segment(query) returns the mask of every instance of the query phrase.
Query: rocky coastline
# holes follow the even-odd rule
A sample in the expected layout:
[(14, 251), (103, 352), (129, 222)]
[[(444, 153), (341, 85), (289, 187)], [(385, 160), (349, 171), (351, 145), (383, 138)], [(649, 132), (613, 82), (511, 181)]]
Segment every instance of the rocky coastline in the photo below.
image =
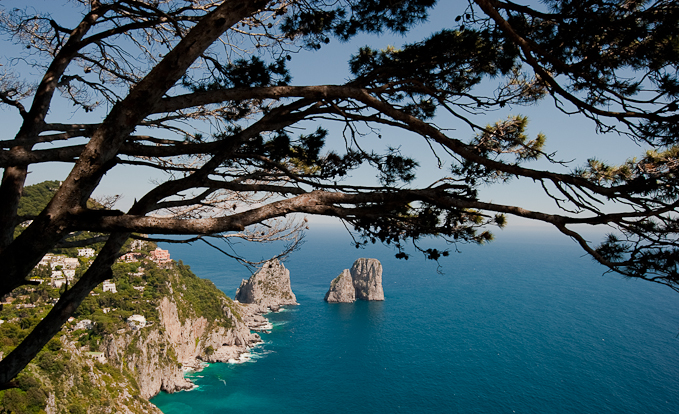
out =
[[(270, 331), (273, 327), (264, 315), (278, 311), (284, 306), (297, 305), (296, 298), (291, 289), (289, 272), (277, 259), (265, 263), (259, 271), (243, 282), (236, 293), (237, 300), (230, 299), (209, 280), (197, 278), (180, 260), (160, 267), (149, 261), (131, 263), (119, 262), (113, 268), (112, 291), (98, 286), (83, 303), (72, 319), (21, 375), (22, 389), (6, 391), (0, 398), (21, 405), (21, 409), (14, 408), (14, 412), (43, 412), (50, 414), (66, 412), (88, 413), (163, 414), (149, 399), (161, 392), (169, 393), (192, 389), (196, 386), (185, 376), (188, 371), (200, 371), (210, 363), (237, 363), (247, 361), (252, 348), (263, 342), (258, 332)], [(11, 316), (3, 325), (19, 331), (19, 312), (38, 314), (43, 308), (35, 307), (8, 306), (4, 313)], [(27, 396), (37, 396), (30, 401)]]
[(292, 291), (291, 287), (289, 270), (277, 259), (273, 259), (266, 262), (259, 271), (254, 274), (247, 280), (242, 281), (234, 296), (235, 302), (242, 308), (243, 321), (251, 330), (260, 331), (267, 331), (272, 328), (271, 323), (262, 315), (272, 312), (278, 312), (283, 306), (292, 305), (298, 305), (296, 297)]
[[(65, 412), (92, 413), (163, 414), (149, 399), (161, 392), (174, 392), (194, 389), (194, 385), (186, 376), (187, 371), (200, 371), (211, 362), (236, 363), (247, 361), (251, 348), (263, 342), (257, 332), (269, 331), (273, 328), (264, 314), (298, 303), (290, 287), (289, 272), (278, 260), (264, 263), (262, 269), (242, 284), (237, 295), (244, 303), (230, 299), (210, 281), (198, 278), (180, 261), (161, 269), (146, 261), (144, 272), (137, 272), (138, 265), (116, 264), (114, 276), (118, 292), (106, 292), (99, 288), (94, 291), (58, 337), (36, 358), (22, 374), (22, 384), (31, 384), (19, 390), (7, 392), (14, 401), (27, 395), (37, 395), (30, 411), (54, 414)], [(12, 318), (3, 328), (18, 322)]]
[(237, 316), (226, 306), (223, 313), (232, 326), (228, 328), (212, 324), (204, 317), (180, 319), (176, 303), (165, 296), (159, 304), (160, 324), (158, 328), (144, 328), (130, 334), (114, 335), (107, 337), (103, 345), (103, 353), (109, 364), (118, 367), (123, 365), (133, 373), (142, 397), (148, 399), (162, 391), (170, 393), (194, 388), (194, 384), (184, 377), (187, 370), (200, 371), (204, 366), (204, 362), (235, 362), (252, 347), (262, 342), (259, 335), (251, 332), (248, 324), (240, 320), (248, 313), (244, 308), (235, 306), (236, 311), (245, 311)]
[[(180, 368), (164, 367), (157, 363), (159, 355), (154, 355), (152, 349), (158, 347), (159, 339), (154, 335), (148, 335), (142, 346), (145, 351), (142, 357), (126, 362), (134, 364), (138, 377), (138, 382), (144, 398), (150, 398), (162, 391), (171, 393), (176, 391), (192, 389), (195, 385), (185, 378), (186, 371), (200, 371), (205, 367), (205, 363), (236, 363), (248, 360), (246, 356), (252, 347), (262, 343), (261, 337), (256, 333), (270, 331), (273, 327), (264, 314), (278, 311), (284, 306), (298, 304), (291, 288), (289, 271), (275, 258), (265, 263), (262, 268), (247, 280), (243, 280), (230, 307), (224, 307), (225, 316), (233, 325), (228, 329), (221, 327), (211, 327), (206, 318), (187, 319), (182, 323), (175, 303), (166, 298), (161, 301), (159, 308), (164, 339), (173, 345)], [(112, 339), (106, 346), (105, 356), (115, 363), (120, 359), (117, 350), (128, 348), (129, 339)], [(154, 363), (154, 368), (149, 368), (149, 363)]]

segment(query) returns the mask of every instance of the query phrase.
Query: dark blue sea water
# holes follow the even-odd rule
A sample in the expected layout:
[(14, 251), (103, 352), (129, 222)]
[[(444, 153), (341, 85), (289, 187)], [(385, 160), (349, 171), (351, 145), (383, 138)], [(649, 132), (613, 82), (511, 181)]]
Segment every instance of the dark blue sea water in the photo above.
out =
[[(648, 282), (626, 280), (611, 274), (602, 276), (604, 269), (590, 260), (569, 240), (548, 235), (510, 235), (486, 246), (460, 246), (461, 252), (443, 261), (440, 275), (435, 264), (415, 255), (408, 261), (394, 259), (392, 250), (379, 246), (356, 251), (345, 233), (330, 231), (313, 231), (307, 238), (307, 243), (284, 264), (291, 272), (292, 286), (300, 305), (268, 316), (275, 326), (270, 334), (263, 334), (264, 344), (252, 350), (253, 361), (240, 364), (213, 364), (191, 377), (199, 387), (193, 391), (159, 395), (152, 400), (164, 413), (396, 413), (679, 413), (679, 294)], [(359, 257), (375, 257), (383, 263), (384, 303), (327, 304), (322, 300), (330, 281)], [(205, 246), (166, 245), (174, 259), (183, 259), (199, 276), (209, 278), (231, 297), (248, 271)], [(265, 257), (272, 249), (247, 248), (250, 255)]]

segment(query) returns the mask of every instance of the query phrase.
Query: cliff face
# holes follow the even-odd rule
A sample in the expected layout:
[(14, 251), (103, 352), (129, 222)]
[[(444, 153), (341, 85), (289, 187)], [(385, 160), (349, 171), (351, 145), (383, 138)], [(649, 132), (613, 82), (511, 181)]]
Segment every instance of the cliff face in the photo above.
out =
[[(100, 362), (90, 357), (77, 342), (64, 335), (59, 339), (63, 347), (53, 354), (46, 353), (36, 360), (36, 365), (30, 367), (31, 374), (43, 385), (41, 391), (46, 397), (44, 411), (48, 414), (67, 412), (146, 414), (151, 413), (163, 414), (147, 400), (162, 391), (171, 392), (192, 388), (193, 384), (184, 378), (184, 368), (198, 368), (201, 361), (212, 362), (224, 362), (237, 358), (252, 345), (261, 341), (258, 335), (252, 333), (241, 319), (241, 308), (233, 303), (236, 315), (226, 301), (223, 310), (223, 318), (211, 322), (203, 316), (182, 319), (174, 297), (165, 296), (160, 301), (158, 307), (160, 322), (140, 329), (121, 329), (117, 333), (105, 336), (100, 347), (105, 360)], [(55, 367), (63, 367), (63, 372), (54, 376)]]
[(355, 290), (351, 274), (349, 270), (345, 269), (341, 274), (331, 281), (330, 288), (326, 294), (324, 300), (333, 303), (350, 303), (356, 300)]
[(161, 322), (159, 327), (150, 327), (119, 335), (108, 336), (104, 345), (104, 353), (109, 362), (118, 368), (123, 364), (133, 374), (143, 398), (150, 398), (162, 391), (171, 392), (192, 388), (192, 383), (184, 378), (184, 368), (199, 368), (200, 361), (213, 362), (226, 362), (247, 351), (247, 347), (260, 342), (259, 335), (250, 333), (246, 325), (233, 315), (227, 306), (224, 310), (224, 318), (228, 320), (232, 326), (228, 329), (209, 322), (205, 317), (189, 318), (181, 322), (176, 303), (165, 296), (160, 302), (159, 309)]
[(382, 284), (382, 267), (380, 262), (376, 259), (361, 258), (356, 260), (350, 270), (345, 269), (339, 276), (332, 281), (329, 289), (324, 298), (327, 302), (331, 302), (335, 303), (340, 302), (348, 303), (353, 302), (357, 299), (372, 301), (379, 301), (384, 300), (384, 294)]
[[(181, 261), (161, 270), (149, 261), (139, 265), (118, 263), (112, 267), (114, 281), (118, 287), (117, 292), (105, 292), (99, 289), (85, 299), (75, 314), (72, 322), (65, 325), (61, 336), (52, 340), (20, 375), (21, 388), (0, 392), (0, 411), (25, 412), (110, 414), (115, 413), (136, 414), (161, 413), (148, 399), (162, 391), (171, 392), (192, 388), (193, 384), (184, 378), (185, 368), (200, 368), (202, 362), (225, 362), (238, 359), (249, 347), (262, 341), (258, 335), (250, 332), (250, 328), (266, 327), (268, 321), (252, 311), (256, 308), (235, 303), (209, 281), (197, 277)], [(281, 297), (276, 303), (294, 303), (295, 299), (290, 291), (287, 279), (288, 293), (280, 287)], [(23, 329), (16, 318), (3, 324), (3, 330), (11, 325), (20, 333)], [(26, 308), (36, 316), (46, 310), (46, 305)], [(17, 345), (0, 340), (0, 357), (5, 354), (6, 346)], [(282, 265), (267, 266), (267, 272), (278, 274)], [(265, 285), (274, 283), (264, 277)], [(141, 266), (146, 270), (138, 273)], [(93, 322), (83, 324), (86, 319)], [(139, 321), (131, 325), (130, 320)]]
[(78, 413), (103, 414), (163, 414), (157, 407), (141, 396), (137, 383), (127, 370), (120, 370), (108, 364), (97, 362), (79, 350), (77, 344), (62, 337), (63, 348), (59, 350), (58, 356), (51, 361), (52, 366), (64, 366), (64, 372), (56, 377), (47, 371), (38, 369), (45, 365), (40, 363), (29, 369), (30, 374), (42, 384), (39, 391), (36, 387), (31, 391), (38, 395), (43, 392), (46, 397), (43, 411), (15, 411), (19, 412), (43, 412), (47, 414)]
[(182, 366), (177, 362), (173, 345), (169, 342), (167, 337), (157, 329), (148, 328), (137, 331), (132, 334), (113, 335), (106, 338), (103, 347), (103, 351), (108, 363), (119, 369), (124, 368), (128, 370), (137, 383), (141, 397), (148, 400), (162, 390), (168, 392), (174, 392), (185, 389), (189, 389), (193, 386), (188, 380), (184, 379)]
[(253, 304), (257, 306), (262, 313), (269, 309), (276, 311), (281, 305), (297, 305), (296, 298), (291, 289), (289, 270), (284, 267), (276, 258), (265, 263), (261, 269), (247, 280), (243, 280), (235, 295), (235, 299), (241, 303), (246, 304)]
[(251, 333), (248, 327), (238, 317), (234, 315), (228, 307), (224, 307), (224, 315), (231, 325), (228, 329), (223, 326), (211, 326), (206, 318), (202, 317), (194, 319), (188, 319), (182, 324), (178, 315), (176, 304), (164, 297), (159, 308), (163, 325), (168, 338), (175, 346), (178, 361), (187, 367), (196, 366), (198, 359), (208, 362), (227, 362), (231, 359), (237, 359), (240, 354), (246, 352), (247, 348), (261, 341), (259, 335)]

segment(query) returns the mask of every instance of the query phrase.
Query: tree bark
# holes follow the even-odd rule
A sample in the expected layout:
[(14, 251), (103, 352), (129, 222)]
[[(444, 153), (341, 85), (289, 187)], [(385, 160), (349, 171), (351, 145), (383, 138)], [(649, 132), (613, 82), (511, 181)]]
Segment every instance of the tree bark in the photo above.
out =
[[(22, 126), (15, 139), (20, 141), (25, 138), (39, 135), (44, 124), (45, 118), (50, 107), (52, 98), (62, 75), (78, 51), (83, 37), (106, 9), (101, 10), (94, 10), (83, 19), (70, 35), (68, 40), (55, 57), (51, 63), (37, 88), (31, 108), (25, 116)], [(6, 167), (0, 187), (0, 218), (0, 253), (12, 243), (14, 227), (16, 221), (18, 204), (22, 194), (25, 181), (28, 171), (26, 165)], [(10, 154), (24, 154), (31, 151), (32, 145), (22, 147), (15, 147), (10, 150)]]
[[(114, 106), (104, 121), (94, 133), (67, 178), (38, 218), (13, 242), (0, 253), (0, 260), (8, 270), (0, 282), (0, 296), (25, 283), (26, 276), (48, 250), (65, 235), (74, 216), (85, 208), (87, 201), (105, 173), (115, 165), (115, 159), (123, 142), (142, 120), (152, 112), (163, 96), (186, 72), (190, 66), (203, 52), (231, 26), (259, 11), (269, 1), (258, 0), (247, 2), (225, 2), (203, 18), (130, 92), (126, 98)], [(10, 218), (16, 217), (16, 211)]]
[(54, 335), (56, 335), (80, 304), (96, 286), (105, 280), (112, 277), (111, 268), (117, 258), (118, 252), (128, 238), (130, 233), (116, 233), (111, 236), (100, 253), (87, 271), (75, 285), (64, 293), (48, 314), (15, 349), (0, 361), (0, 389), (14, 378), (40, 351)]

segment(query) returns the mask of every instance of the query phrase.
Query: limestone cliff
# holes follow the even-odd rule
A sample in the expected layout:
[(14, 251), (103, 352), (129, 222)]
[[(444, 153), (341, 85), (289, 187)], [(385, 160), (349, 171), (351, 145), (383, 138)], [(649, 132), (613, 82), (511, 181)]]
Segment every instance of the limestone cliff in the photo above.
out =
[(142, 398), (149, 399), (161, 391), (172, 392), (192, 388), (192, 384), (188, 380), (184, 379), (182, 365), (177, 362), (174, 347), (160, 330), (148, 328), (139, 330), (129, 334), (112, 335), (105, 338), (103, 346), (103, 351), (108, 363), (118, 369), (126, 369), (136, 381)]
[(332, 281), (329, 289), (325, 296), (326, 302), (353, 302), (357, 299), (372, 301), (380, 301), (384, 300), (384, 294), (382, 284), (382, 267), (380, 262), (376, 259), (361, 258), (356, 260), (350, 270), (345, 270), (336, 278)]
[[(60, 342), (64, 345), (55, 357), (49, 357), (51, 370), (43, 370), (47, 361), (40, 361), (28, 369), (23, 375), (31, 375), (39, 386), (30, 391), (37, 395), (46, 395), (43, 411), (8, 411), (11, 412), (39, 412), (49, 414), (74, 413), (141, 414), (163, 414), (160, 410), (146, 399), (141, 397), (136, 381), (127, 370), (119, 370), (106, 363), (100, 363), (80, 350), (76, 342), (70, 341), (63, 335)], [(64, 367), (63, 373), (54, 376), (54, 368), (60, 366)]]
[(192, 388), (193, 384), (184, 378), (184, 369), (200, 367), (200, 361), (215, 362), (235, 360), (252, 345), (261, 341), (258, 335), (251, 333), (241, 317), (241, 307), (224, 299), (221, 318), (210, 321), (203, 316), (188, 317), (182, 320), (177, 301), (183, 306), (192, 304), (172, 295), (161, 297), (158, 307), (159, 322), (139, 329), (128, 326), (104, 337), (99, 349), (104, 352), (87, 353), (79, 344), (77, 336), (63, 335), (51, 345), (61, 347), (55, 353), (45, 352), (27, 369), (40, 387), (33, 392), (45, 395), (44, 412), (54, 414), (65, 412), (138, 414), (145, 413), (163, 414), (147, 400), (161, 391), (172, 392)]
[(200, 368), (200, 361), (213, 362), (224, 362), (237, 359), (239, 355), (247, 351), (247, 347), (260, 342), (259, 335), (251, 333), (247, 326), (234, 315), (228, 307), (224, 307), (224, 320), (228, 321), (229, 327), (222, 326), (201, 316), (181, 321), (176, 302), (167, 297), (163, 297), (158, 308), (160, 316), (160, 326), (141, 329), (107, 337), (104, 344), (104, 353), (109, 362), (119, 368), (123, 363), (132, 374), (138, 384), (142, 398), (150, 398), (162, 391), (171, 392), (192, 388), (193, 384), (184, 378), (184, 368)]
[[(210, 281), (198, 278), (180, 261), (160, 269), (149, 260), (139, 264), (117, 263), (112, 267), (113, 281), (119, 288), (114, 292), (96, 288), (83, 302), (70, 322), (64, 325), (61, 335), (50, 342), (19, 376), (23, 389), (0, 392), (0, 412), (25, 412), (110, 414), (114, 413), (135, 414), (162, 413), (147, 399), (162, 391), (172, 392), (192, 388), (193, 384), (184, 378), (185, 369), (201, 367), (201, 362), (224, 362), (238, 359), (253, 345), (261, 342), (260, 336), (249, 331), (266, 326), (269, 321), (254, 313), (250, 306), (238, 304), (230, 299)], [(39, 303), (36, 307), (25, 308), (33, 320), (39, 320), (39, 315), (47, 311), (49, 304)], [(3, 318), (3, 328), (9, 327), (20, 333), (23, 329), (18, 318)], [(0, 348), (0, 358), (8, 347), (19, 344), (4, 337)], [(285, 303), (294, 302), (294, 294), (290, 296)], [(283, 266), (273, 264), (270, 272)], [(24, 401), (23, 396), (30, 394), (32, 399)], [(139, 323), (130, 324), (132, 318)], [(14, 309), (3, 309), (6, 313)]]
[(348, 269), (344, 269), (342, 273), (335, 278), (331, 282), (330, 288), (326, 294), (324, 300), (333, 303), (350, 303), (356, 301), (356, 296), (352, 278), (350, 271)]
[(260, 312), (265, 312), (269, 309), (275, 311), (283, 305), (297, 305), (296, 298), (291, 288), (289, 270), (284, 267), (277, 259), (273, 259), (266, 262), (260, 270), (253, 275), (247, 280), (243, 280), (235, 295), (235, 300), (241, 303), (256, 305)]
[(177, 360), (186, 367), (195, 366), (198, 359), (208, 362), (226, 362), (237, 359), (239, 355), (247, 351), (248, 347), (261, 342), (259, 335), (251, 333), (249, 327), (240, 319), (244, 312), (238, 307), (239, 315), (234, 315), (229, 307), (224, 306), (224, 318), (230, 322), (230, 327), (218, 326), (212, 326), (206, 318), (188, 319), (182, 324), (179, 318), (176, 305), (165, 298), (159, 308), (163, 324), (166, 332), (171, 341), (176, 344)]

